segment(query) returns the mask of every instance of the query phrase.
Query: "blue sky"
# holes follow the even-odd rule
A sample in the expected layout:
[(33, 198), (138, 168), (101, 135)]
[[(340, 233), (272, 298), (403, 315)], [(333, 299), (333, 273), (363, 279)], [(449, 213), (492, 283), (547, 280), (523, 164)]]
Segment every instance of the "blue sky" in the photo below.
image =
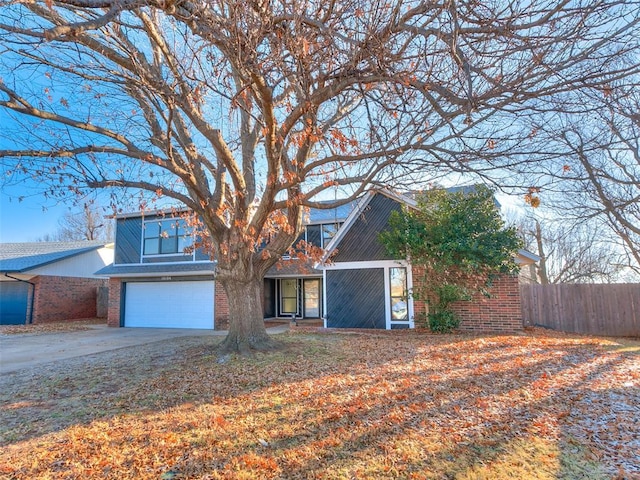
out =
[(34, 241), (38, 238), (55, 232), (58, 228), (58, 221), (70, 207), (63, 205), (46, 204), (44, 198), (40, 196), (28, 196), (20, 203), (17, 197), (24, 193), (19, 187), (2, 187), (0, 206), (0, 243)]

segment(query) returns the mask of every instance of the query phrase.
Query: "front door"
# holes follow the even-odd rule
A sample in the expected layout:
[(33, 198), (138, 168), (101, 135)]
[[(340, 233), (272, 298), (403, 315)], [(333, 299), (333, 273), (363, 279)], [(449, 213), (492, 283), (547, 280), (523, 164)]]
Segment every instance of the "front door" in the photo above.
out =
[(285, 316), (298, 315), (298, 279), (282, 279), (280, 282), (280, 315)]
[(320, 318), (320, 311), (321, 297), (320, 293), (321, 289), (321, 279), (305, 279), (303, 282), (304, 308), (304, 318)]

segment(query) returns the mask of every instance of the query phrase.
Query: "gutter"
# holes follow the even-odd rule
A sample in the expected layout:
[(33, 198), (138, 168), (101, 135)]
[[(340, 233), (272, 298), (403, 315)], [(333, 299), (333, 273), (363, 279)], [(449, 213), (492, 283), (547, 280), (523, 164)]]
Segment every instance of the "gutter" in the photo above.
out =
[(33, 324), (33, 311), (35, 296), (35, 290), (36, 284), (32, 282), (14, 277), (10, 276), (9, 274), (5, 272), (4, 276), (13, 280), (29, 284), (32, 287), (31, 292), (31, 299), (29, 307), (29, 318), (27, 324)]

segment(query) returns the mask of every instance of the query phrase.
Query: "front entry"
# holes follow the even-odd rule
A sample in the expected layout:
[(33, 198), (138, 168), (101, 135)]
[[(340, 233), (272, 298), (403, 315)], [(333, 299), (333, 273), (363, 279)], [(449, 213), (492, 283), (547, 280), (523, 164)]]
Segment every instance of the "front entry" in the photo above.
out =
[(297, 318), (322, 318), (322, 278), (283, 278), (281, 279), (265, 279), (265, 306), (264, 310), (265, 314), (265, 318), (273, 317), (275, 312), (278, 317), (290, 318), (294, 316)]
[(280, 279), (280, 293), (279, 298), (280, 302), (279, 309), (280, 316), (299, 316), (299, 303), (298, 299), (299, 295), (299, 281), (296, 279)]

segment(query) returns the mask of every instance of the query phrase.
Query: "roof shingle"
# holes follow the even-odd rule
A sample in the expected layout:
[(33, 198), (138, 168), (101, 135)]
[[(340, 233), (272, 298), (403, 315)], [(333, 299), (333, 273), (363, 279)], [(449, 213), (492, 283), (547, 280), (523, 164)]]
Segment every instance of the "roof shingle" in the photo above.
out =
[(24, 272), (36, 268), (105, 246), (108, 242), (100, 241), (80, 241), (76, 242), (43, 242), (21, 243), (4, 243), (0, 244), (0, 272)]

